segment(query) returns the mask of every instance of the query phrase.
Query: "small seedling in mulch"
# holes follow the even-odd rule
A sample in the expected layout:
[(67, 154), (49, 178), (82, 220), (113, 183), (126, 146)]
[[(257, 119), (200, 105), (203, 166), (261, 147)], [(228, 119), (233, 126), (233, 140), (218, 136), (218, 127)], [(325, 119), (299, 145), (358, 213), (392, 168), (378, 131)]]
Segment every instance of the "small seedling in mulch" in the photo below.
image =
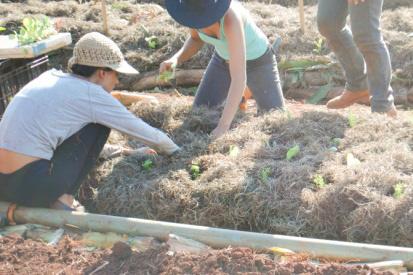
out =
[(159, 44), (159, 40), (157, 36), (151, 35), (153, 36), (146, 37), (145, 40), (147, 43), (148, 47), (152, 49), (156, 49), (157, 48)]
[(229, 152), (229, 156), (234, 157), (238, 156), (240, 152), (240, 148), (236, 145), (230, 145)]
[(143, 169), (147, 171), (151, 170), (153, 168), (154, 164), (152, 160), (148, 159), (146, 160), (142, 163), (142, 165)]
[(316, 39), (314, 43), (314, 47), (313, 52), (314, 53), (318, 55), (322, 55), (322, 54), (325, 49), (325, 40), (322, 38), (320, 37)]
[(317, 174), (313, 179), (313, 183), (317, 188), (321, 189), (325, 187), (326, 185), (326, 183), (324, 179), (321, 175)]
[(352, 113), (349, 113), (348, 118), (348, 124), (350, 128), (351, 128), (355, 127), (358, 122), (358, 119), (356, 115)]
[(263, 167), (265, 168), (261, 168), (259, 173), (259, 177), (262, 182), (267, 183), (269, 179), (270, 173), (271, 175), (271, 167)]
[(400, 182), (398, 183), (394, 186), (394, 190), (393, 197), (396, 199), (400, 199), (405, 193), (405, 189), (406, 187), (404, 183)]
[(287, 159), (288, 161), (292, 159), (298, 155), (300, 151), (300, 149), (299, 145), (296, 145), (292, 147), (287, 151), (286, 157), (286, 161)]
[(200, 166), (197, 164), (192, 164), (190, 168), (191, 179), (192, 178), (194, 180), (198, 178), (201, 174)]

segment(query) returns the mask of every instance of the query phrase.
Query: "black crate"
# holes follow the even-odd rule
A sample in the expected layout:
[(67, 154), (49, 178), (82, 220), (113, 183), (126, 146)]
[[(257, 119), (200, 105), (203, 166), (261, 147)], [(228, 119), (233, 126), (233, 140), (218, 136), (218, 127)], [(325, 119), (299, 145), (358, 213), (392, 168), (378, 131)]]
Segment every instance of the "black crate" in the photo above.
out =
[(29, 82), (40, 75), (42, 73), (49, 69), (49, 63), (48, 56), (46, 55), (37, 58), (28, 60), (26, 59), (8, 59), (0, 61), (0, 119), (3, 114), (7, 106), (15, 94), (19, 92), (19, 90)]

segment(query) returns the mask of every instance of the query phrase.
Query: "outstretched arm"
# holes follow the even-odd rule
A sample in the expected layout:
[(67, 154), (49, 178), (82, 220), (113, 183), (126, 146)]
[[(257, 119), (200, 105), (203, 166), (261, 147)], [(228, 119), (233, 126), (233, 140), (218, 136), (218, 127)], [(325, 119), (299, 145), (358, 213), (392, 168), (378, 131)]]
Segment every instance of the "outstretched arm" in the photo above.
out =
[(174, 56), (165, 61), (161, 63), (160, 68), (160, 73), (170, 70), (174, 67), (183, 63), (188, 60), (199, 51), (202, 47), (204, 43), (199, 37), (198, 33), (194, 30), (190, 28), (190, 35), (187, 39), (182, 47), (178, 52), (174, 54)]
[(224, 25), (225, 36), (227, 37), (229, 53), (229, 67), (231, 78), (231, 83), (223, 112), (217, 127), (213, 130), (212, 134), (213, 138), (217, 138), (224, 134), (229, 129), (237, 111), (244, 91), (246, 86), (246, 48), (245, 44), (243, 23), (242, 18), (231, 9), (230, 8), (225, 16)]

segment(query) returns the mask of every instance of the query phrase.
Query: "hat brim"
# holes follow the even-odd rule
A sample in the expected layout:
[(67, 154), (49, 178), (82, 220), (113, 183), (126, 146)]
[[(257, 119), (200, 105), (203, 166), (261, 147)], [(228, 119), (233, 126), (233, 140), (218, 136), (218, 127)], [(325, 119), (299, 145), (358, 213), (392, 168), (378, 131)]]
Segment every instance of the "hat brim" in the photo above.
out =
[(172, 0), (166, 0), (165, 5), (168, 12), (175, 21), (184, 26), (196, 29), (199, 29), (207, 27), (219, 21), (225, 14), (230, 6), (231, 0), (227, 0), (209, 1), (206, 5), (202, 10), (195, 11), (188, 6), (184, 1)]
[(106, 66), (109, 68), (119, 73), (126, 74), (134, 75), (139, 74), (139, 71), (134, 68), (124, 60), (120, 63), (121, 64), (110, 66)]

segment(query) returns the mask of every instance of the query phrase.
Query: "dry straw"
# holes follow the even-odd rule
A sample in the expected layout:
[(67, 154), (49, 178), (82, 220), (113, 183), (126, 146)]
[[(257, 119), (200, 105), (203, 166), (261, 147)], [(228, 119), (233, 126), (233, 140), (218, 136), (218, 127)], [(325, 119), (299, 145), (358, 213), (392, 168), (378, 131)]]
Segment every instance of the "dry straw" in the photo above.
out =
[[(259, 117), (249, 114), (236, 118), (235, 129), (221, 139), (211, 142), (207, 135), (214, 127), (220, 112), (204, 110), (191, 111), (191, 103), (181, 99), (171, 100), (159, 106), (134, 105), (133, 111), (150, 123), (166, 130), (184, 148), (180, 155), (171, 158), (159, 156), (154, 162), (154, 168), (148, 171), (141, 167), (142, 160), (132, 157), (120, 158), (101, 164), (96, 178), (100, 183), (94, 203), (97, 211), (103, 213), (185, 223), (294, 235), (412, 246), (413, 238), (411, 218), (413, 211), (412, 191), (410, 186), (413, 182), (412, 123), (402, 119), (398, 121), (389, 120), (380, 115), (371, 115), (367, 108), (350, 110), (359, 120), (353, 128), (348, 127), (348, 112), (307, 111), (301, 114), (275, 112)], [(300, 153), (290, 161), (286, 161), (286, 153), (293, 145), (299, 145)], [(361, 163), (352, 167), (346, 164), (346, 157), (351, 152)], [(111, 142), (137, 145), (120, 135), (113, 135)], [(402, 182), (405, 187), (402, 196), (395, 198), (395, 189)], [(190, 169), (195, 164), (200, 168), (201, 174), (194, 179)], [(316, 176), (323, 178), (324, 186), (315, 185), (314, 180)], [(238, 155), (230, 155), (234, 145), (240, 149)], [(333, 146), (337, 146), (338, 152), (330, 151)], [(336, 138), (341, 138), (338, 145)]]

